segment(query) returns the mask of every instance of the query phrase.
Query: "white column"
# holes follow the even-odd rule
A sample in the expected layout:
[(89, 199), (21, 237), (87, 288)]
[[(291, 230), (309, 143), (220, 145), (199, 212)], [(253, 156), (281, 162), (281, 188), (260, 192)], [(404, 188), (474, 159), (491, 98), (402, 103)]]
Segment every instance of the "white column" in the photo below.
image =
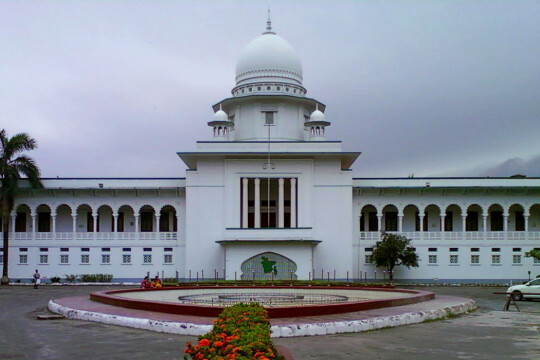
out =
[[(11, 215), (11, 227), (12, 239), (15, 239), (15, 235), (16, 229), (15, 230), (16, 222), (16, 212), (12, 212)], [(26, 228), (25, 231), (26, 233)], [(26, 214), (25, 215), (26, 217)]]
[(504, 240), (507, 240), (508, 238), (508, 222), (509, 214), (503, 214), (503, 226), (504, 236)]
[(156, 225), (155, 232), (160, 232), (161, 228), (160, 230), (160, 219), (161, 215), (157, 215), (157, 211), (155, 217), (155, 219)]
[(134, 214), (134, 218), (135, 222), (134, 221), (135, 227), (135, 240), (138, 240), (139, 238), (139, 224), (138, 226), (139, 220), (139, 216), (138, 214)]
[(440, 223), (441, 240), (445, 240), (446, 236), (445, 235), (445, 215), (446, 215), (445, 213), (440, 215), (440, 219), (441, 225)]
[(524, 231), (527, 232), (529, 231), (529, 216), (528, 214), (524, 214)]
[(377, 213), (378, 225), (378, 231), (381, 232), (382, 230), (382, 215), (378, 214)]
[(31, 215), (32, 219), (32, 239), (35, 240), (36, 226), (36, 215), (34, 214)]
[(462, 215), (462, 231), (465, 232), (466, 232), (466, 215)]
[(483, 215), (483, 226), (484, 236), (484, 240), (486, 239), (486, 235), (485, 234), (487, 231), (487, 217), (488, 217), (487, 215)]
[(77, 218), (76, 211), (74, 214), (72, 211), (72, 224), (73, 240), (76, 240), (76, 226)]
[(116, 233), (117, 231), (118, 214), (114, 213), (113, 216), (112, 232)]
[(425, 215), (419, 215), (419, 219), (420, 239), (421, 241), (423, 238), (424, 226), (424, 222), (423, 220)]
[(243, 178), (242, 181), (243, 186), (242, 189), (242, 228), (247, 228), (248, 226), (248, 178)]
[(399, 232), (403, 232), (403, 216), (402, 214), (398, 214), (398, 230)]
[(279, 186), (278, 197), (278, 227), (283, 229), (284, 225), (284, 180), (283, 178), (279, 178), (278, 182)]
[(291, 226), (291, 228), (296, 228), (297, 226), (296, 220), (297, 216), (296, 211), (296, 178), (291, 178), (290, 181), (291, 182), (290, 187), (291, 185), (290, 194), (291, 194), (290, 205)]
[(56, 238), (56, 213), (55, 215), (51, 215), (52, 227), (52, 237), (54, 241)]
[(254, 227), (256, 228), (260, 228), (261, 226), (261, 211), (260, 204), (261, 206), (260, 193), (260, 178), (255, 178), (254, 181), (255, 186), (254, 203), (255, 208), (254, 211), (255, 211), (254, 218)]

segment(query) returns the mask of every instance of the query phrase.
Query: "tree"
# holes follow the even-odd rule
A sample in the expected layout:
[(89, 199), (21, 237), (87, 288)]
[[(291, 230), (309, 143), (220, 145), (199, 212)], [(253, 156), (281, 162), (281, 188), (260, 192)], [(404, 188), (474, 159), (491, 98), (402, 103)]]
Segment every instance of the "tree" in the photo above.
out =
[(539, 261), (540, 261), (540, 250), (536, 249), (531, 249), (530, 251), (526, 252), (525, 253), (525, 257), (530, 257), (535, 259)]
[(13, 209), (15, 195), (18, 189), (20, 179), (22, 174), (26, 177), (33, 188), (42, 188), (43, 186), (40, 180), (40, 171), (34, 160), (21, 153), (25, 151), (34, 150), (37, 146), (35, 140), (25, 133), (15, 134), (11, 139), (3, 128), (0, 132), (0, 179), (1, 183), (0, 192), (0, 204), (3, 235), (3, 268), (1, 284), (9, 284), (8, 270), (9, 254), (9, 224), (10, 214)]
[(396, 266), (406, 266), (407, 268), (414, 267), (418, 267), (418, 256), (411, 244), (411, 240), (402, 235), (383, 233), (381, 235), (381, 240), (376, 243), (372, 252), (372, 258), (378, 268), (386, 268), (390, 281), (393, 281), (393, 271)]

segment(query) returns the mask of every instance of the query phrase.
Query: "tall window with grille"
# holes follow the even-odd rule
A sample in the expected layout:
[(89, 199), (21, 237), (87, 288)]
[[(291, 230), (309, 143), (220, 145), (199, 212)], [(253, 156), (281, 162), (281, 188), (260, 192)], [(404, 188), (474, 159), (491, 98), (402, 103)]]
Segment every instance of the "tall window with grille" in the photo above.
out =
[(520, 264), (522, 263), (522, 259), (520, 254), (515, 254), (512, 256), (513, 262), (513, 264), (518, 265), (516, 264)]
[(478, 254), (472, 254), (471, 257), (471, 264), (479, 264), (480, 262), (480, 255)]
[(47, 264), (48, 262), (48, 255), (46, 254), (40, 254), (40, 264)]
[(437, 255), (433, 254), (429, 254), (431, 255), (428, 255), (428, 264), (435, 265), (433, 264), (437, 264)]
[(500, 255), (498, 254), (492, 254), (492, 264), (499, 264), (501, 263), (500, 259)]
[(90, 261), (89, 254), (82, 254), (81, 257), (81, 264), (89, 264)]
[(68, 264), (69, 262), (69, 255), (67, 254), (61, 254), (60, 257), (60, 264)]
[(450, 257), (450, 264), (458, 264), (459, 260), (459, 256), (456, 254), (451, 254)]

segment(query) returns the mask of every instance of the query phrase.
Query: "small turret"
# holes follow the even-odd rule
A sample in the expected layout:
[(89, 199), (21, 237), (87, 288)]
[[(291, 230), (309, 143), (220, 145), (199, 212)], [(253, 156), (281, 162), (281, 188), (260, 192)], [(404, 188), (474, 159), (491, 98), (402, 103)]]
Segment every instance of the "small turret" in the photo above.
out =
[(222, 110), (221, 106), (220, 104), (220, 109), (215, 112), (213, 121), (208, 122), (208, 126), (211, 126), (213, 129), (213, 135), (215, 140), (222, 141), (228, 141), (230, 132), (234, 127), (234, 122), (230, 121), (226, 112)]
[(308, 137), (309, 141), (325, 141), (325, 127), (331, 125), (331, 123), (325, 120), (325, 114), (318, 109), (318, 103), (316, 106), (316, 110), (312, 112), (309, 119), (304, 124), (308, 131)]

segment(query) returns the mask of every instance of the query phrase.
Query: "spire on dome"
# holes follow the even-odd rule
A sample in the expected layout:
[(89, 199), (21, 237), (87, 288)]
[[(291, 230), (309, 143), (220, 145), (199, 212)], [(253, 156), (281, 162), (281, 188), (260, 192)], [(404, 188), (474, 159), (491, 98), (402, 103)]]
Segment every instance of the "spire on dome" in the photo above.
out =
[(262, 34), (274, 34), (276, 33), (272, 31), (271, 19), (270, 14), (270, 8), (268, 8), (268, 15), (266, 31)]

